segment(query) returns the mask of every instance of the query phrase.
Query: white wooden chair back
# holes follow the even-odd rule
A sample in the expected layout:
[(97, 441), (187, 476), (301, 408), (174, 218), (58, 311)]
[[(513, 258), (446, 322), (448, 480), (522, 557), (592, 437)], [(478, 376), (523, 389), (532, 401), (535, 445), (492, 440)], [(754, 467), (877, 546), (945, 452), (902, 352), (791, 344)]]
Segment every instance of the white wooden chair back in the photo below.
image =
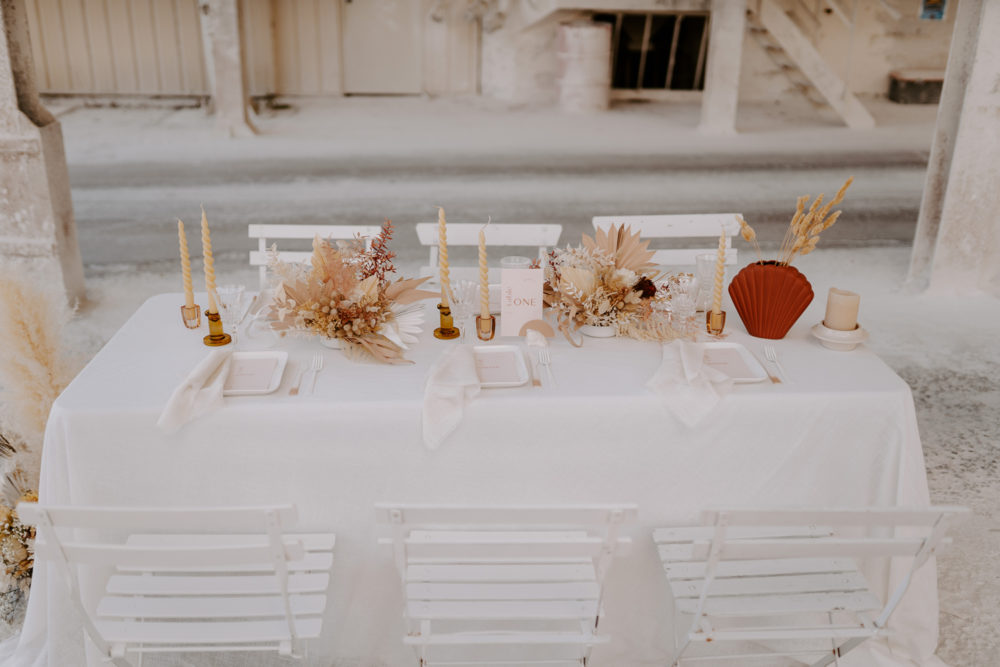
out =
[[(150, 653), (211, 651), (276, 651), (283, 655), (301, 656), (307, 640), (319, 637), (332, 561), (333, 535), (284, 535), (297, 519), (295, 506), (228, 508), (128, 508), (47, 506), (25, 502), (17, 506), (18, 515), (26, 524), (35, 525), (45, 554), (62, 569), (93, 645), (115, 666), (130, 666), (129, 656)], [(86, 568), (96, 574), (111, 572), (104, 595), (93, 610), (86, 608), (80, 593), (80, 570)]]
[[(377, 504), (378, 521), (391, 529), (392, 537), (381, 540), (392, 545), (395, 563), (405, 589), (408, 629), (404, 642), (415, 647), (422, 666), (456, 658), (442, 655), (440, 649), (472, 648), (474, 657), (463, 655), (460, 663), (481, 661), (483, 647), (521, 647), (530, 653), (522, 661), (536, 663), (540, 658), (584, 665), (592, 646), (608, 639), (596, 634), (601, 612), (604, 578), (614, 558), (629, 548), (632, 540), (621, 534), (625, 526), (634, 521), (637, 511), (635, 505), (555, 506), (500, 506), (488, 507), (398, 504)], [(521, 663), (505, 652), (504, 665)], [(449, 624), (447, 633), (437, 629), (439, 623)]]
[[(738, 260), (738, 252), (733, 246), (732, 237), (739, 233), (739, 224), (736, 219), (737, 213), (706, 214), (645, 215), (635, 216), (595, 216), (592, 220), (593, 228), (607, 229), (613, 224), (630, 226), (633, 231), (639, 231), (642, 239), (682, 239), (704, 238), (708, 245), (694, 248), (680, 248), (658, 249), (652, 261), (661, 266), (695, 266), (697, 255), (717, 252), (720, 232), (725, 229), (726, 239), (726, 265), (735, 265)], [(654, 240), (650, 245), (653, 250), (657, 244)]]
[[(250, 265), (259, 267), (260, 289), (265, 290), (267, 267), (271, 245), (275, 240), (311, 240), (318, 236), (322, 239), (341, 240), (348, 240), (360, 237), (366, 239), (366, 248), (382, 228), (377, 225), (297, 225), (270, 224), (249, 224), (248, 229), (248, 237), (258, 239), (258, 249), (249, 252)], [(277, 257), (283, 262), (306, 262), (311, 258), (312, 251), (279, 251)]]
[[(692, 615), (691, 628), (677, 652), (674, 664), (680, 664), (684, 652), (693, 641), (719, 647), (727, 641), (829, 640), (833, 643), (811, 651), (796, 648), (780, 655), (820, 654), (813, 665), (825, 665), (881, 631), (905, 593), (913, 574), (949, 540), (945, 533), (954, 520), (969, 511), (960, 507), (933, 507), (916, 509), (896, 508), (835, 509), (749, 509), (705, 511), (699, 525), (662, 528), (653, 534), (679, 612)], [(870, 591), (856, 559), (911, 558), (910, 568), (884, 604)], [(761, 618), (796, 615), (829, 614), (829, 627), (786, 625), (745, 630), (718, 629), (718, 619)], [(834, 625), (834, 613), (855, 615), (850, 623)]]
[[(501, 247), (536, 247), (538, 256), (544, 267), (547, 251), (558, 244), (563, 227), (557, 224), (491, 223), (485, 227), (486, 244), (490, 248)], [(429, 259), (428, 264), (420, 268), (420, 276), (432, 276), (432, 283), (437, 282), (439, 255), (439, 227), (436, 223), (418, 223), (416, 227), (419, 243), (429, 248)], [(448, 248), (478, 246), (480, 230), (484, 229), (483, 224), (461, 223), (447, 223), (447, 240)], [(450, 266), (453, 281), (463, 279), (478, 280), (478, 268), (471, 266), (460, 266), (451, 259)], [(490, 278), (490, 282), (497, 282), (495, 266)], [(491, 259), (496, 265), (500, 258), (491, 253)]]

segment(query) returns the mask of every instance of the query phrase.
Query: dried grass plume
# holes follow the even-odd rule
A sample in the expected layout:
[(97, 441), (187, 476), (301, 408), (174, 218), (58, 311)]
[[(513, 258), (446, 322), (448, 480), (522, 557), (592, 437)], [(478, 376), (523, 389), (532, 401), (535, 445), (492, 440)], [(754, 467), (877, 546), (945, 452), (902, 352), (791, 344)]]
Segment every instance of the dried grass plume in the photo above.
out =
[(61, 344), (63, 329), (73, 315), (61, 294), (37, 286), (9, 272), (0, 273), (0, 347), (0, 398), (3, 410), (3, 426), (8, 436), (12, 436), (22, 443), (16, 463), (25, 473), (29, 486), (36, 487), (44, 430), (52, 404), (75, 374), (78, 365), (68, 358)]

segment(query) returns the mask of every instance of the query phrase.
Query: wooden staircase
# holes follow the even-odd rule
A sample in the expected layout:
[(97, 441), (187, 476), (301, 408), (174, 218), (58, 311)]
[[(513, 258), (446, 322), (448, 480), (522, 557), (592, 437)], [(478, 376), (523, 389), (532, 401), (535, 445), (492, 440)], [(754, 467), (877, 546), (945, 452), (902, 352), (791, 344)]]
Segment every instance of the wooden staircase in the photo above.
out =
[(771, 59), (789, 79), (794, 87), (814, 106), (829, 106), (838, 114), (847, 126), (853, 129), (869, 129), (875, 126), (875, 120), (854, 94), (849, 91), (845, 82), (841, 80), (791, 18), (774, 0), (752, 0), (748, 5), (747, 19), (749, 33), (762, 47)]

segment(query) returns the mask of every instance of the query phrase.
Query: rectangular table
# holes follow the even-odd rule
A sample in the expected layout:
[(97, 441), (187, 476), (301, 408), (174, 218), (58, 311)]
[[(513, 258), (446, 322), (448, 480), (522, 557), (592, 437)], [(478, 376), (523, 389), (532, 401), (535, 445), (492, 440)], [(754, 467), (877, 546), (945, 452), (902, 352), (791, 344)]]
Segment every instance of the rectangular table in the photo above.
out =
[[(613, 641), (594, 652), (594, 664), (619, 665), (666, 664), (672, 647), (670, 597), (651, 541), (651, 529), (721, 505), (927, 505), (929, 490), (909, 387), (870, 350), (830, 352), (808, 336), (809, 314), (776, 346), (792, 383), (740, 385), (697, 428), (685, 428), (644, 385), (661, 361), (660, 345), (626, 339), (589, 339), (578, 349), (554, 340), (551, 355), (558, 389), (521, 388), (484, 390), (468, 408), (461, 427), (438, 449), (430, 452), (420, 440), (423, 386), (431, 363), (454, 341), (435, 341), (428, 330), (408, 356), (415, 364), (399, 367), (354, 363), (310, 340), (282, 340), (293, 364), (275, 395), (227, 398), (224, 407), (169, 435), (153, 427), (169, 395), (206, 352), (200, 333), (184, 330), (179, 315), (180, 295), (161, 295), (148, 299), (57, 400), (48, 424), (42, 468), (41, 501), (48, 503), (128, 505), (230, 505), (293, 502), (299, 505), (302, 529), (336, 532), (337, 544), (324, 637), (312, 655), (362, 665), (411, 665), (414, 655), (402, 645), (402, 599), (390, 554), (376, 545), (373, 504), (377, 502), (542, 503), (635, 502), (640, 506), (632, 553), (609, 576), (603, 629)], [(64, 584), (50, 568), (38, 566), (17, 664), (80, 665), (81, 628), (68, 616)], [(933, 664), (937, 635), (936, 575), (932, 563), (921, 571), (890, 624), (897, 634), (892, 646), (874, 647), (885, 664)], [(324, 352), (326, 365), (313, 395), (288, 396), (290, 384), (315, 351)], [(728, 340), (745, 344), (761, 358), (761, 341), (746, 335), (733, 311)], [(885, 565), (867, 569), (873, 589), (884, 592), (897, 574)]]

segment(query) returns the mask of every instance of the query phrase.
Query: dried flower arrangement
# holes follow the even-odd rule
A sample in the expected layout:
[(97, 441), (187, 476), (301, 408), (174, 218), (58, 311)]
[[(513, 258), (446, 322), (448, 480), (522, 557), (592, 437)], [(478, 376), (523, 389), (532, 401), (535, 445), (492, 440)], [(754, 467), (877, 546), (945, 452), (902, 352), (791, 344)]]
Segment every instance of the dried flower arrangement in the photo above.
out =
[[(15, 509), (18, 502), (37, 502), (37, 493), (27, 488), (20, 471), (6, 474), (2, 500), (0, 498), (0, 569), (0, 621), (8, 626), (15, 626), (23, 618), (33, 573), (34, 557), (35, 529), (20, 522)], [(16, 450), (4, 436), (0, 433), (0, 458), (10, 461), (16, 456)]]
[(667, 298), (654, 282), (659, 275), (651, 262), (654, 252), (648, 249), (648, 241), (640, 241), (638, 232), (633, 234), (629, 227), (613, 225), (607, 230), (597, 229), (594, 237), (583, 235), (581, 246), (553, 250), (549, 255), (544, 296), (546, 305), (556, 312), (560, 330), (575, 344), (569, 334), (585, 325), (615, 327), (617, 335), (656, 340), (670, 339), (669, 327), (663, 327), (654, 322), (654, 304)]
[(392, 236), (392, 222), (386, 219), (380, 232), (367, 250), (363, 239), (333, 242), (314, 238), (311, 262), (307, 264), (281, 262), (273, 250), (269, 266), (280, 279), (267, 315), (276, 331), (294, 334), (318, 335), (338, 340), (347, 355), (354, 359), (369, 359), (389, 364), (411, 363), (402, 356), (410, 343), (416, 343), (423, 319), (423, 308), (416, 301), (436, 297), (437, 293), (416, 289), (429, 278), (390, 281), (387, 274), (396, 272), (391, 260), (396, 256), (387, 248)]
[[(849, 177), (838, 191), (833, 199), (821, 207), (825, 194), (820, 194), (806, 210), (810, 195), (798, 196), (795, 213), (786, 231), (779, 250), (777, 264), (790, 265), (796, 256), (810, 254), (816, 247), (821, 233), (833, 226), (841, 214), (840, 210), (831, 213), (831, 209), (843, 200), (847, 190), (853, 182), (853, 177)], [(740, 216), (736, 216), (741, 228), (741, 237), (753, 245), (758, 255), (759, 263), (765, 263), (754, 229)]]

